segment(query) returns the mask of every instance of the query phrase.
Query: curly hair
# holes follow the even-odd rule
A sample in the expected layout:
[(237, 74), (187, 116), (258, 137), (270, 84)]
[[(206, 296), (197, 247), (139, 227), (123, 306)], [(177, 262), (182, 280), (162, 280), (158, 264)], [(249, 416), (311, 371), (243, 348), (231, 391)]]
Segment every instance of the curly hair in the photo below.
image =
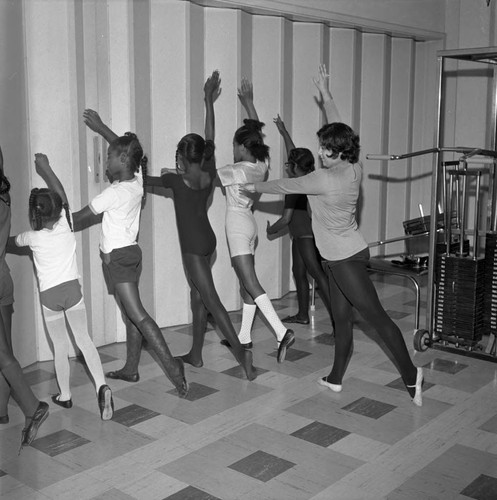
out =
[(115, 151), (119, 154), (126, 153), (128, 160), (127, 164), (131, 171), (134, 173), (138, 172), (141, 166), (143, 181), (143, 199), (145, 199), (146, 193), (146, 184), (148, 165), (148, 159), (146, 155), (144, 155), (143, 149), (138, 139), (137, 135), (131, 132), (127, 132), (122, 136), (117, 138), (109, 144), (109, 148)]
[(296, 166), (303, 172), (307, 174), (315, 170), (315, 161), (314, 157), (312, 153), (309, 149), (305, 148), (294, 148), (290, 150), (288, 157), (288, 163), (292, 164)]
[(68, 204), (62, 202), (62, 199), (58, 193), (50, 189), (44, 188), (34, 188), (31, 192), (29, 200), (29, 213), (30, 223), (33, 230), (39, 231), (47, 227), (50, 223), (54, 223), (59, 220), (62, 209), (64, 209), (69, 226), (73, 232), (73, 229), (70, 217)]
[(354, 132), (352, 128), (345, 124), (340, 122), (334, 122), (323, 126), (317, 133), (321, 147), (333, 152), (332, 158), (337, 158), (340, 154), (340, 159), (352, 163), (358, 163), (360, 148), (359, 135)]
[(244, 125), (237, 129), (234, 136), (235, 143), (242, 145), (259, 161), (266, 161), (269, 157), (269, 147), (263, 142), (262, 130), (264, 123), (251, 119), (244, 119)]

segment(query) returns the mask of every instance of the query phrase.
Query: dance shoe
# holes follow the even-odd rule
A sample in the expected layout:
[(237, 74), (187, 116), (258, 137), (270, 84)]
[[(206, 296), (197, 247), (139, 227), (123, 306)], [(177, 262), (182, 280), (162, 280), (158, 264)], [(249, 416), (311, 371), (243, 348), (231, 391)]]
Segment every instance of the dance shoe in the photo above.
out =
[(184, 399), (188, 396), (189, 386), (185, 376), (185, 371), (184, 364), (183, 360), (179, 357), (175, 357), (174, 359), (178, 361), (180, 373), (182, 378), (182, 381), (180, 387), (176, 386), (176, 388), (178, 392), (178, 396), (183, 399)]
[(111, 371), (106, 373), (106, 377), (117, 380), (123, 380), (127, 382), (134, 383), (139, 381), (140, 379), (139, 373), (129, 374), (125, 373), (120, 370), (115, 370), (117, 371)]
[(40, 402), (33, 416), (29, 420), (29, 424), (22, 430), (21, 445), (19, 452), (19, 454), (23, 447), (28, 446), (32, 443), (35, 438), (39, 428), (49, 415), (49, 405), (45, 402)]
[(415, 394), (413, 398), (413, 401), (416, 406), (422, 406), (422, 387), (424, 379), (423, 373), (423, 369), (419, 366), (417, 369), (417, 374), (416, 381), (415, 385), (411, 385), (406, 387), (414, 387), (415, 389)]
[[(249, 343), (241, 343), (241, 346), (245, 349), (250, 349), (253, 347), (253, 343), (251, 342), (247, 342)], [(222, 339), (220, 342), (221, 344), (229, 348), (231, 348), (231, 346), (230, 342), (226, 339)]]
[(277, 355), (277, 359), (278, 363), (284, 362), (286, 355), (287, 349), (294, 344), (295, 340), (294, 332), (290, 329), (288, 329), (285, 334), (283, 338), (279, 343)]
[(114, 410), (114, 404), (112, 395), (112, 391), (108, 385), (103, 385), (99, 388), (98, 395), (98, 404), (102, 420), (106, 421), (112, 419)]
[(296, 323), (300, 324), (307, 325), (311, 322), (310, 321), (309, 319), (302, 319), (297, 316), (298, 315), (294, 315), (292, 316), (288, 316), (282, 319), (281, 321), (287, 323)]
[(51, 396), (52, 402), (64, 408), (69, 409), (73, 407), (72, 399), (66, 400), (62, 400), (58, 399), (60, 396), (60, 394), (56, 394)]
[(326, 387), (334, 392), (338, 392), (337, 393), (342, 391), (342, 385), (340, 384), (332, 384), (327, 381), (327, 377), (322, 377), (324, 378), (320, 378), (317, 380), (318, 384), (319, 384)]

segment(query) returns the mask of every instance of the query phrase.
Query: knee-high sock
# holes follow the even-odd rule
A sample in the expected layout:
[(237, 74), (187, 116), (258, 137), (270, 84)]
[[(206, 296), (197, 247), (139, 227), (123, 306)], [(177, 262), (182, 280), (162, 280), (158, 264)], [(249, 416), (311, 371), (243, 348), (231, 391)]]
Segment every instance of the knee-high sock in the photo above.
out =
[(16, 399), (21, 409), (26, 417), (32, 416), (35, 412), (38, 406), (39, 402), (33, 393), (30, 387), (27, 383), (23, 375), (22, 369), (17, 361), (13, 360), (9, 365), (3, 367), (1, 371), (4, 378), (5, 378), (16, 395)]
[(80, 302), (66, 311), (66, 316), (74, 337), (76, 343), (83, 355), (87, 366), (91, 374), (95, 384), (97, 394), (100, 387), (106, 383), (100, 358), (97, 350), (88, 332), (87, 314), (83, 297)]
[(52, 341), (54, 352), (54, 363), (57, 381), (59, 387), (60, 393), (59, 400), (67, 400), (71, 399), (70, 380), (69, 349), (69, 340), (65, 320), (64, 312), (60, 311), (53, 311), (43, 306), (42, 308), (47, 330)]
[(251, 342), (251, 332), (254, 319), (257, 308), (257, 304), (251, 304), (243, 303), (242, 316), (241, 326), (239, 331), (238, 336), (240, 343), (245, 344)]
[(263, 294), (258, 297), (254, 299), (254, 301), (261, 311), (275, 332), (278, 341), (281, 341), (285, 334), (287, 329), (283, 324), (276, 313), (272, 304), (267, 294)]

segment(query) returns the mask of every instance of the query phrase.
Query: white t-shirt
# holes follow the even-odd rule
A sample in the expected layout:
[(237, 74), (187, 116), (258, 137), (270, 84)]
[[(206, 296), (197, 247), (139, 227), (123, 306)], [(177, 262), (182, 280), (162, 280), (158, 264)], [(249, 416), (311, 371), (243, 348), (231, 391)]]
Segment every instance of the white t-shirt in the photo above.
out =
[(110, 253), (112, 250), (136, 244), (137, 237), (139, 229), (139, 223), (143, 190), (143, 179), (140, 171), (132, 180), (126, 181), (116, 181), (93, 199), (90, 203), (89, 206), (93, 213), (98, 214), (103, 213), (102, 223), (100, 237), (100, 248), (103, 253)]
[(54, 225), (53, 229), (43, 229), (39, 231), (30, 231), (24, 232), (18, 235), (15, 240), (17, 246), (29, 246), (33, 252), (33, 256), (38, 278), (40, 291), (44, 291), (66, 282), (71, 281), (80, 277), (78, 272), (76, 256), (76, 240), (74, 235), (69, 226), (66, 216), (65, 210), (63, 210), (59, 219)]

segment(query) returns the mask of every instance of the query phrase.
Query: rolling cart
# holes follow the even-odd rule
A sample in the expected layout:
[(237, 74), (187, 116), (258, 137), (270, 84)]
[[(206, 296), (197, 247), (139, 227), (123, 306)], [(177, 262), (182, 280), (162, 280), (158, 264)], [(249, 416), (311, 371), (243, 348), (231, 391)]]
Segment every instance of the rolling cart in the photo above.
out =
[[(398, 155), (366, 155), (368, 160), (393, 161), (425, 155), (433, 155), (431, 213), (438, 215), (430, 218), (429, 237), (426, 329), (416, 329), (413, 338), (414, 347), (418, 352), (431, 348), (445, 350), (490, 361), (497, 362), (496, 342), (497, 328), (497, 184), (496, 179), (497, 153), (495, 149), (497, 130), (496, 124), (497, 114), (497, 47), (438, 51), (439, 81), (437, 123), (434, 148)], [(458, 147), (443, 147), (441, 143), (443, 122), (445, 77), (447, 59), (466, 61), (490, 65), (494, 68), (492, 101), (490, 149)], [(482, 178), (488, 194), (489, 208), (485, 214), (482, 210)], [(440, 207), (443, 207), (444, 228), (439, 227)], [(441, 231), (442, 241), (438, 238)]]

